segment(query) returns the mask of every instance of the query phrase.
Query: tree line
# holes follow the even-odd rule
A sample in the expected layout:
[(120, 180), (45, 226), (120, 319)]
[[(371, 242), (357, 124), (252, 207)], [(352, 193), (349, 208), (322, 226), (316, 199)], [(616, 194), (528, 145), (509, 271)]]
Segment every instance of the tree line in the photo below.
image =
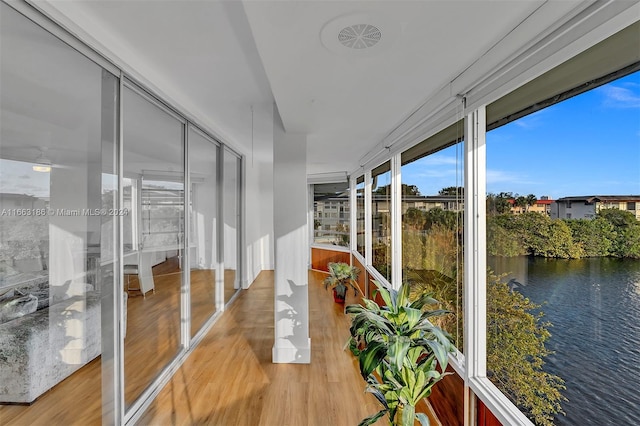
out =
[[(526, 212), (516, 215), (510, 213), (511, 204), (506, 200), (513, 199), (506, 196), (494, 196), (490, 194), (487, 198), (487, 253), (492, 256), (510, 257), (528, 255), (549, 258), (563, 258), (568, 259), (592, 257), (611, 257), (640, 259), (640, 223), (631, 212), (617, 209), (601, 209), (593, 219), (551, 219), (548, 215), (537, 212)], [(461, 243), (462, 234), (463, 213), (435, 208), (425, 211), (410, 207), (403, 215), (403, 225), (405, 229), (426, 233), (436, 225), (455, 231)], [(522, 197), (527, 204), (535, 196)]]
[[(551, 324), (545, 321), (540, 307), (509, 287), (504, 278), (487, 271), (487, 375), (536, 425), (553, 425), (554, 416), (562, 411), (564, 381), (558, 376), (549, 373), (544, 369), (545, 359), (550, 353), (545, 344), (550, 336), (549, 328)], [(462, 213), (438, 208), (423, 211), (410, 207), (403, 216), (403, 258), (404, 278), (411, 283), (413, 291), (417, 294), (428, 292), (441, 302), (442, 307), (456, 314), (438, 318), (436, 324), (448, 331), (459, 349), (464, 351), (461, 283), (463, 279), (463, 220)]]
[(592, 219), (552, 219), (545, 214), (534, 212), (526, 212), (520, 215), (506, 214), (487, 215), (487, 251), (489, 255), (507, 257), (529, 255), (550, 258), (572, 258), (599, 257), (640, 258), (640, 223), (631, 212), (615, 209), (603, 209)]

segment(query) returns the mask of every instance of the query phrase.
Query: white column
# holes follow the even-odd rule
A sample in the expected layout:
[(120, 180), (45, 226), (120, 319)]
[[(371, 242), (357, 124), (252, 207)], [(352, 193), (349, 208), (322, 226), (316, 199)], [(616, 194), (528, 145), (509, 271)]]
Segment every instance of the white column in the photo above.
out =
[(308, 291), (309, 235), (307, 220), (308, 193), (306, 175), (306, 135), (285, 133), (281, 123), (274, 123), (274, 193), (275, 289), (274, 311), (275, 315), (275, 342), (272, 353), (273, 363), (310, 363), (310, 353)]

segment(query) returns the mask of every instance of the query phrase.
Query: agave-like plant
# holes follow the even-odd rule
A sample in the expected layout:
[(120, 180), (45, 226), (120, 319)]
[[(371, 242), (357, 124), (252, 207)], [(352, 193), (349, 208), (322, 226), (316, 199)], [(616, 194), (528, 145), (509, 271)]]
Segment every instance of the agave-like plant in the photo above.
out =
[(386, 414), (390, 425), (412, 426), (417, 418), (422, 426), (430, 424), (428, 418), (424, 413), (415, 413), (415, 407), (418, 402), (431, 394), (431, 389), (436, 383), (447, 375), (448, 354), (454, 350), (450, 337), (444, 330), (430, 323), (429, 318), (450, 312), (442, 309), (431, 310), (427, 307), (439, 303), (428, 294), (423, 294), (413, 301), (409, 299), (410, 285), (406, 282), (398, 291), (389, 289), (376, 281), (377, 291), (384, 301), (385, 306), (380, 306), (373, 300), (363, 299), (364, 305), (348, 305), (345, 312), (352, 315), (349, 345), (353, 353), (358, 357), (361, 374), (367, 383), (367, 391), (373, 394), (383, 407), (379, 412), (362, 420), (359, 426), (371, 425)]
[(357, 290), (356, 281), (360, 273), (359, 268), (355, 267), (343, 262), (331, 262), (328, 264), (329, 272), (329, 276), (326, 277), (324, 281), (325, 288), (332, 287), (340, 298), (344, 299), (348, 289), (347, 284), (353, 289), (355, 294), (357, 295)]

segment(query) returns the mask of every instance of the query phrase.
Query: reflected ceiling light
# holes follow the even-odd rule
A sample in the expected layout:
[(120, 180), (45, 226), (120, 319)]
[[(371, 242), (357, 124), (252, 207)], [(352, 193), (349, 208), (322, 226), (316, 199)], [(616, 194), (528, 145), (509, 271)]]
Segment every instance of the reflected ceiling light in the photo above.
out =
[(46, 157), (44, 151), (47, 149), (43, 148), (41, 151), (40, 155), (35, 161), (36, 165), (35, 163), (32, 167), (33, 171), (46, 173), (51, 171), (51, 161)]

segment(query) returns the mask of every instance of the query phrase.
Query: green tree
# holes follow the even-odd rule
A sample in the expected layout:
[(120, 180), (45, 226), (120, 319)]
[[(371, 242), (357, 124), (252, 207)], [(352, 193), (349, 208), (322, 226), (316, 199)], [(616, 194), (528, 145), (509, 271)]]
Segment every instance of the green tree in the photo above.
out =
[(505, 219), (514, 218), (514, 216), (509, 214), (506, 218), (503, 216), (491, 216), (487, 218), (487, 254), (491, 256), (500, 256), (509, 257), (527, 255), (528, 252), (524, 244), (523, 238), (521, 233), (508, 228), (508, 221), (499, 219)]
[(581, 248), (582, 257), (589, 257), (610, 256), (613, 245), (612, 243), (615, 238), (615, 232), (614, 227), (610, 222), (598, 216), (596, 219), (571, 219), (565, 221), (571, 230), (573, 242)]
[(534, 205), (537, 201), (537, 197), (533, 194), (529, 194), (525, 197), (526, 201), (526, 208), (528, 212), (528, 208)]
[(493, 215), (506, 213), (510, 211), (511, 205), (508, 200), (513, 197), (507, 196), (502, 196), (509, 193), (502, 193), (498, 194), (488, 193), (487, 196), (487, 207), (486, 207), (488, 215)]
[(624, 228), (636, 226), (638, 225), (638, 221), (635, 217), (634, 214), (628, 211), (611, 208), (612, 209), (602, 209), (598, 212), (597, 216), (606, 220), (610, 223), (617, 228)]
[(489, 378), (503, 392), (530, 418), (538, 425), (553, 425), (554, 414), (562, 413), (561, 402), (565, 399), (560, 392), (565, 389), (564, 382), (561, 378), (544, 371), (545, 359), (551, 352), (544, 346), (550, 335), (549, 328), (551, 324), (543, 321), (543, 314), (540, 310), (540, 306), (533, 303), (516, 291), (512, 291), (500, 278), (489, 272), (487, 280), (487, 373)]
[(402, 265), (405, 270), (418, 270), (423, 269), (423, 260), (425, 257), (425, 239), (421, 231), (417, 231), (413, 229), (408, 229), (403, 231), (402, 246)]
[(576, 258), (580, 257), (580, 248), (574, 244), (570, 229), (564, 221), (558, 219), (552, 220), (546, 215), (535, 212), (526, 212), (518, 217), (519, 225), (519, 231), (523, 233), (524, 237), (524, 242), (530, 255), (552, 258)]
[(456, 212), (449, 210), (445, 210), (439, 207), (435, 207), (425, 212), (425, 229), (429, 229), (435, 226), (440, 225), (453, 229), (455, 228), (457, 224), (462, 223)]
[[(552, 353), (546, 348), (545, 343), (550, 336), (550, 322), (544, 322), (540, 306), (533, 303), (516, 291), (512, 291), (506, 283), (489, 271), (487, 278), (487, 359), (488, 377), (531, 419), (538, 425), (552, 425), (554, 415), (562, 413), (561, 402), (566, 399), (561, 394), (565, 388), (563, 380), (559, 377), (544, 371), (545, 358)], [(445, 275), (434, 270), (412, 270), (407, 272), (406, 279), (411, 285), (413, 299), (423, 294), (433, 294), (441, 303), (443, 308), (455, 313), (434, 319), (434, 324), (447, 331), (458, 348), (463, 349), (463, 322), (461, 308), (462, 296), (458, 289), (456, 278)]]
[(464, 194), (464, 187), (458, 186), (450, 186), (442, 189), (437, 193), (440, 195), (456, 195), (463, 196)]
[(338, 244), (342, 246), (347, 247), (349, 246), (349, 228), (348, 224), (344, 223), (338, 223), (336, 226), (336, 232), (339, 236), (340, 240)]
[(401, 194), (407, 196), (420, 196), (421, 194), (418, 187), (414, 185), (401, 184)]
[(424, 228), (426, 222), (425, 219), (425, 215), (423, 211), (413, 207), (407, 209), (403, 216), (402, 221), (403, 225), (410, 228), (417, 230), (425, 229)]
[[(555, 414), (561, 412), (562, 391), (564, 387), (562, 379), (544, 371), (544, 359), (550, 354), (544, 345), (550, 335), (548, 331), (550, 324), (542, 321), (542, 314), (537, 306), (515, 291), (511, 291), (506, 284), (489, 272), (487, 280), (488, 338), (487, 358), (490, 378), (526, 413), (539, 425), (550, 425)], [(405, 230), (403, 240), (403, 257), (404, 277), (411, 285), (413, 298), (425, 293), (431, 293), (442, 303), (442, 307), (454, 313), (437, 319), (437, 325), (448, 331), (459, 349), (463, 349), (462, 293), (459, 286), (463, 276), (461, 257), (460, 233), (454, 222), (443, 219), (424, 232), (410, 229)], [(521, 254), (528, 252), (523, 237), (523, 229), (538, 227), (548, 235), (561, 234), (563, 224), (569, 244), (573, 244), (568, 226), (563, 223), (555, 226), (546, 215), (531, 212), (521, 215), (503, 214), (488, 218), (489, 248), (493, 239), (491, 228), (495, 228), (503, 240), (500, 244), (515, 253)], [(437, 212), (433, 217), (439, 217), (442, 212)]]
[(623, 258), (640, 258), (640, 223), (631, 212), (617, 209), (604, 209), (599, 212), (597, 217), (607, 221), (612, 225), (614, 229), (612, 241), (611, 255)]
[[(401, 184), (401, 194), (405, 196), (420, 196), (421, 194), (418, 187), (415, 185)], [(390, 185), (383, 185), (372, 191), (373, 194), (386, 195), (392, 194), (391, 193)]]
[(514, 205), (523, 209), (524, 209), (528, 206), (527, 199), (527, 198), (523, 196), (519, 196), (514, 199)]

